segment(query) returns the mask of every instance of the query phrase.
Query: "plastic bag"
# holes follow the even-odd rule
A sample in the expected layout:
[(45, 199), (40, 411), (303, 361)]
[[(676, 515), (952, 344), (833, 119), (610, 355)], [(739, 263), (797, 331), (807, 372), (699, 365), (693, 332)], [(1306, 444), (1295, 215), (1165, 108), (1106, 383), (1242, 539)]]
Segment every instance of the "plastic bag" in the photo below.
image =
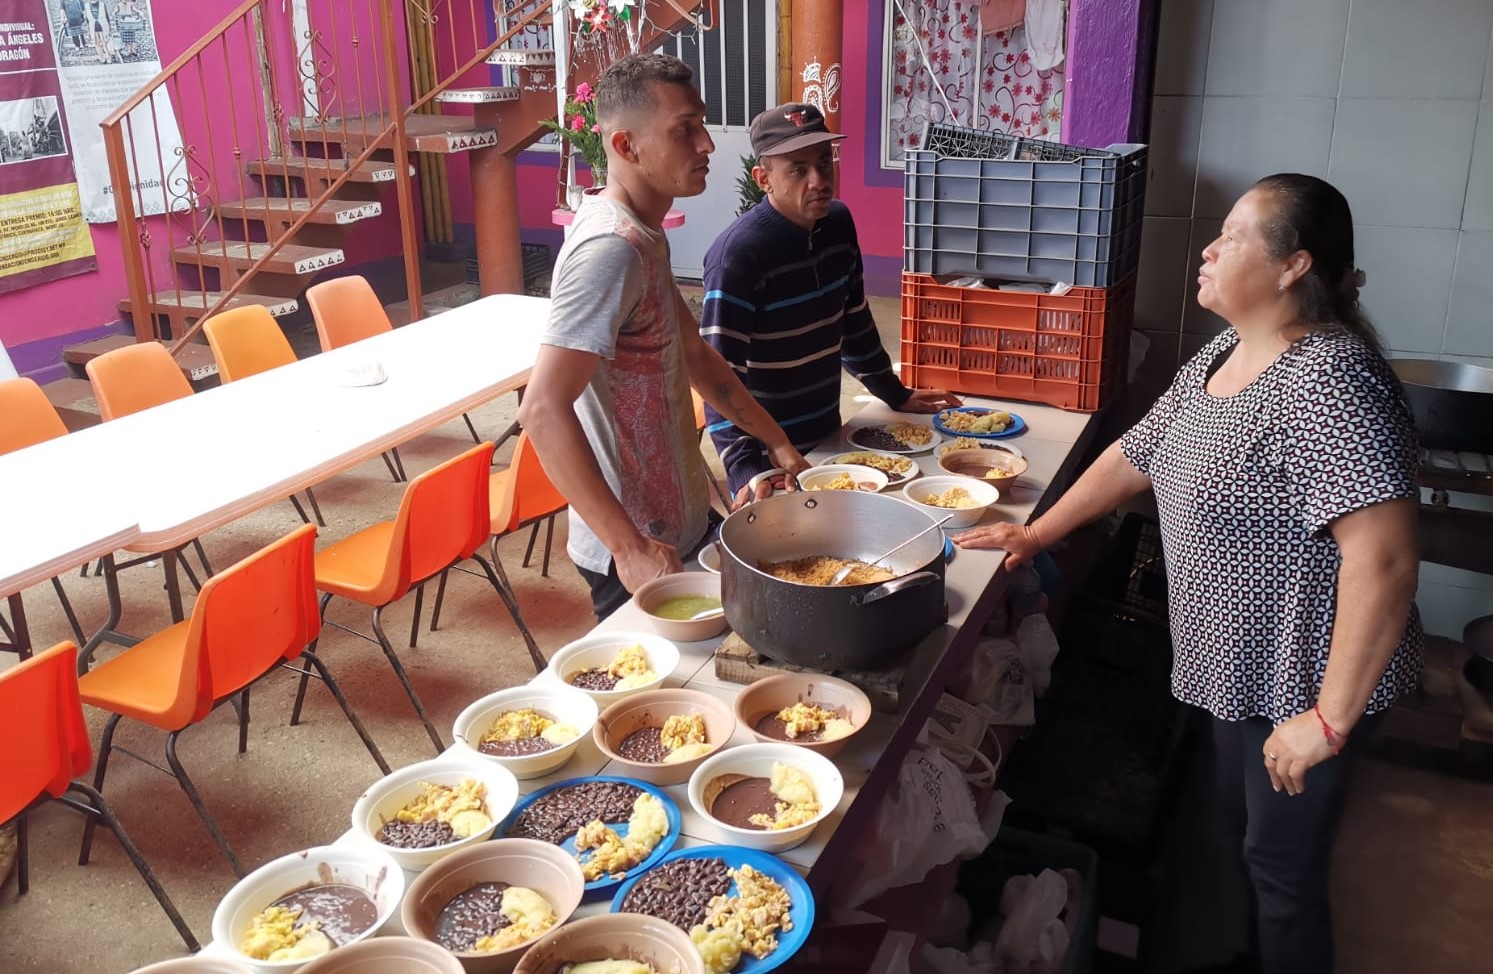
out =
[(936, 748), (920, 748), (910, 751), (899, 770), (896, 798), (888, 795), (878, 812), (869, 846), (872, 858), (860, 863), (856, 881), (848, 885), (844, 902), (838, 905), (853, 909), (891, 888), (921, 881), (933, 868), (960, 856), (971, 856), (983, 850), (988, 843), (962, 772)]
[(997, 971), (1003, 974), (1055, 974), (1060, 971), (1070, 946), (1073, 930), (1069, 925), (1077, 917), (1076, 899), (1080, 894), (1081, 880), (1069, 870), (1060, 872), (1045, 868), (1038, 876), (1014, 876), (1008, 880), (1002, 891), (999, 916), (992, 918), (976, 931), (970, 953), (971, 958), (992, 957)]

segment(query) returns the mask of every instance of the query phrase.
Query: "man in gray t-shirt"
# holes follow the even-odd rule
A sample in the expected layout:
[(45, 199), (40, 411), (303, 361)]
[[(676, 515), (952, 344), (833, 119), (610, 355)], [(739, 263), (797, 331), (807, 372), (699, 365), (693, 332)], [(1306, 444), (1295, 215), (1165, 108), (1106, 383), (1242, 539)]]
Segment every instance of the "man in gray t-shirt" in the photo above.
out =
[(690, 69), (676, 58), (657, 54), (627, 56), (612, 66), (595, 90), (596, 106), (609, 161), (607, 187), (581, 206), (552, 278), (552, 312), (519, 415), (551, 480), (571, 504), (569, 554), (590, 587), (595, 614), (604, 619), (646, 581), (682, 569), (682, 561), (704, 541), (709, 519), (708, 475), (698, 445), (689, 390), (693, 385), (718, 412), (765, 443), (774, 464), (795, 473), (809, 466), (778, 426), (750, 396), (725, 360), (705, 342), (674, 281), (661, 221), (676, 197), (702, 193), (713, 143), (704, 127), (704, 106), (692, 84)]

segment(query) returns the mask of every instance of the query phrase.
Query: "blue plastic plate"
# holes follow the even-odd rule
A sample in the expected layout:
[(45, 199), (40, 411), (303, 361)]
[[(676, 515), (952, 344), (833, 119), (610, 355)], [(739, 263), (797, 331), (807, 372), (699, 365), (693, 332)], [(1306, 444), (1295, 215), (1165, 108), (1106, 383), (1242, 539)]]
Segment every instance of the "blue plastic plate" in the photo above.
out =
[(1015, 436), (1025, 431), (1026, 423), (1018, 414), (1010, 413), (1013, 422), (1007, 430), (997, 433), (980, 433), (958, 432), (944, 425), (941, 418), (942, 413), (951, 411), (981, 415), (997, 411), (991, 408), (966, 406), (944, 411), (934, 415), (932, 422), (935, 429), (950, 437), (966, 437), (984, 440), (1000, 439)]
[[(722, 858), (730, 869), (748, 865), (779, 883), (787, 892), (791, 900), (790, 917), (793, 930), (778, 932), (778, 947), (766, 957), (760, 959), (745, 954), (731, 974), (762, 974), (777, 968), (788, 961), (805, 943), (812, 929), (815, 916), (815, 906), (813, 896), (802, 876), (787, 862), (769, 853), (732, 845), (710, 845), (678, 850), (664, 857), (660, 864), (683, 858)], [(617, 891), (611, 905), (611, 912), (622, 912), (622, 903), (643, 874), (639, 871), (628, 877)], [(734, 894), (736, 890), (734, 882), (727, 894)]]
[(954, 557), (956, 548), (951, 539), (946, 534), (945, 538), (944, 557), (946, 564), (952, 561)]
[[(588, 782), (620, 782), (638, 788), (662, 801), (668, 820), (668, 830), (645, 860), (631, 870), (623, 880), (616, 880), (606, 877), (586, 883), (584, 892), (591, 895), (611, 891), (632, 876), (638, 875), (662, 861), (672, 848), (681, 833), (682, 823), (678, 806), (665, 792), (643, 781), (615, 776), (594, 776), (586, 778), (569, 779), (552, 784), (523, 797), (494, 832), (494, 838), (505, 837), (521, 813), (537, 800), (552, 791)], [(628, 822), (607, 824), (620, 836), (625, 837), (629, 832)], [(559, 845), (572, 855), (576, 855), (574, 834)]]

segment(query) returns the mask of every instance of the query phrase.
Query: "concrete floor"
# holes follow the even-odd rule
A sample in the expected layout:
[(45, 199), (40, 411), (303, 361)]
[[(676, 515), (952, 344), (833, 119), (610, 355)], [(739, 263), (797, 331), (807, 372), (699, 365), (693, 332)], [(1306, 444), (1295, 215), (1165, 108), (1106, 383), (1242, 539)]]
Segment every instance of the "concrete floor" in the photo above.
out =
[[(1489, 971), (1493, 938), (1493, 785), (1369, 760), (1358, 774), (1338, 850), (1334, 888), (1341, 972)], [(284, 853), (329, 841), (345, 830), (353, 801), (379, 773), (326, 691), (314, 687), (301, 727), (287, 726), (295, 680), (285, 673), (254, 688), (249, 753), (237, 755), (234, 713), (226, 707), (182, 735), (181, 756), (248, 869)], [(0, 889), (0, 974), (113, 974), (184, 953), (183, 947), (115, 842), (101, 837), (88, 867), (74, 865), (82, 819), (54, 803), (31, 815), (32, 891), (18, 898), (13, 880)], [(437, 725), (446, 729), (466, 703), (494, 689), (525, 681), (533, 672), (511, 621), (486, 582), (455, 575), (438, 633), (421, 632), (417, 651), (397, 647)], [(234, 882), (231, 872), (175, 783), (143, 764), (116, 755), (105, 794), (200, 939), (209, 940), (211, 911)], [(336, 630), (327, 630), (319, 650), (394, 767), (433, 757), (434, 751), (378, 649)], [(509, 537), (499, 546), (528, 621), (547, 654), (587, 631), (592, 623), (586, 593), (565, 556), (562, 520), (549, 579), (519, 566), (526, 537)], [(335, 539), (394, 512), (401, 493), (377, 458), (317, 488), (329, 524), (322, 539)], [(226, 566), (299, 524), (289, 503), (277, 503), (203, 538), (216, 567)], [(126, 630), (145, 634), (168, 622), (160, 569), (141, 566), (123, 574)], [(401, 447), (407, 470), (422, 471), (471, 443), (459, 420)], [(35, 641), (46, 646), (68, 632), (46, 587), (27, 594)], [(96, 625), (103, 615), (102, 581), (73, 574), (64, 579), (86, 626)], [(512, 396), (473, 412), (478, 430), (493, 436), (512, 418)], [(118, 742), (157, 759), (164, 735), (126, 723)], [(408, 598), (387, 613), (388, 633), (407, 637), (414, 599)], [(895, 359), (897, 305), (877, 301), (879, 323)], [(344, 603), (331, 608), (337, 621), (366, 627), (367, 613)], [(95, 742), (103, 719), (89, 711)], [(847, 381), (847, 399), (860, 392)]]

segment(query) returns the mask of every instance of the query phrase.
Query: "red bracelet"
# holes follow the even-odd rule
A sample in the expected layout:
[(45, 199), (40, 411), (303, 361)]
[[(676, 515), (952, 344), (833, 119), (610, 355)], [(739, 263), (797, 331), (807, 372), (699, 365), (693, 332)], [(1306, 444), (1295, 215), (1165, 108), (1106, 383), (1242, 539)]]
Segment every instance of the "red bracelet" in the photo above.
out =
[(1335, 755), (1340, 754), (1344, 741), (1344, 737), (1334, 730), (1322, 714), (1318, 704), (1314, 703), (1313, 710), (1321, 725), (1326, 743)]

